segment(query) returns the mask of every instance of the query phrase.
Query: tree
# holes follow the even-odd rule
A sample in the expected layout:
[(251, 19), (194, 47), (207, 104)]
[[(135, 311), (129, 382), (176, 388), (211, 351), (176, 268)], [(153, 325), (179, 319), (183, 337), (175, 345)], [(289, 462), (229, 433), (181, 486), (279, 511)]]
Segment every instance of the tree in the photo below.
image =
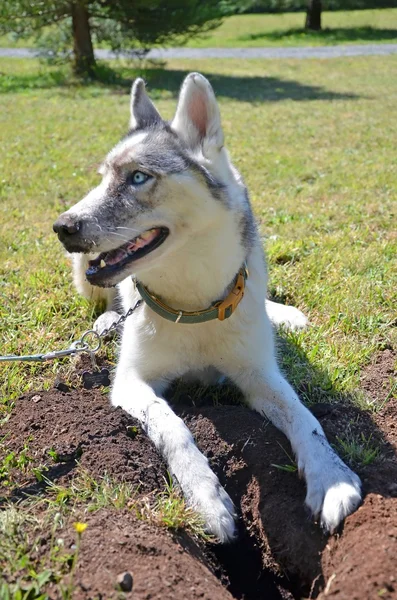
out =
[(221, 22), (221, 18), (230, 12), (234, 0), (1, 0), (0, 15), (0, 34), (12, 33), (19, 37), (35, 37), (38, 46), (47, 48), (53, 56), (72, 57), (75, 72), (79, 74), (92, 74), (95, 66), (94, 45), (93, 41), (105, 42), (115, 51), (137, 48), (146, 49), (155, 43), (164, 45), (171, 42), (181, 44), (191, 37), (217, 27)]
[(305, 29), (316, 31), (320, 31), (322, 27), (321, 22), (322, 4), (321, 0), (309, 0), (306, 14)]

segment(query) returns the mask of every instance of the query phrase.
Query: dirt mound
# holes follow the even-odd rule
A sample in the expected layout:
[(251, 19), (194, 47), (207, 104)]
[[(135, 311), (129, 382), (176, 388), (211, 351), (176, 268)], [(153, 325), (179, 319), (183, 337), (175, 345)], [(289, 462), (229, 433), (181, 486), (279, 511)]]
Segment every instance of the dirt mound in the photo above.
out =
[[(397, 552), (397, 493), (396, 428), (397, 402), (389, 397), (381, 411), (371, 414), (348, 406), (320, 404), (313, 407), (331, 442), (339, 446), (341, 441), (368, 440), (377, 450), (371, 464), (352, 464), (363, 480), (366, 497), (362, 507), (347, 519), (342, 534), (329, 538), (323, 535), (317, 524), (312, 523), (304, 508), (305, 486), (296, 473), (290, 448), (284, 436), (258, 415), (241, 406), (176, 406), (177, 410), (184, 419), (239, 510), (239, 542), (228, 546), (212, 545), (202, 548), (185, 535), (176, 536), (135, 519), (131, 512), (102, 509), (89, 517), (89, 527), (84, 535), (77, 576), (81, 600), (96, 597), (112, 598), (117, 574), (129, 570), (134, 576), (133, 598), (243, 598), (247, 600), (290, 600), (304, 596), (340, 599), (397, 598), (395, 559)], [(107, 473), (117, 480), (128, 481), (145, 493), (164, 488), (165, 466), (150, 443), (134, 421), (121, 411), (110, 407), (106, 396), (99, 391), (74, 390), (69, 392), (51, 391), (26, 395), (18, 401), (4, 429), (8, 447), (20, 451), (26, 442), (34, 465), (47, 465), (46, 477), (66, 483), (75, 476), (77, 461), (95, 478)], [(42, 492), (42, 484), (20, 475), (18, 495), (28, 492)]]
[[(98, 390), (83, 390), (64, 392), (57, 391), (29, 393), (18, 401), (4, 430), (8, 434), (7, 445), (13, 451), (20, 449), (26, 442), (36, 465), (44, 465), (49, 468), (45, 475), (50, 479), (60, 479), (66, 481), (73, 476), (77, 460), (94, 478), (108, 473), (120, 481), (127, 481), (144, 492), (150, 492), (155, 489), (164, 487), (164, 478), (166, 474), (166, 467), (153, 446), (137, 424), (123, 410), (112, 408), (107, 398)], [(55, 466), (48, 452), (55, 452), (58, 457)]]
[(331, 538), (322, 559), (326, 582), (325, 591), (320, 595), (319, 600), (327, 598), (357, 600), (371, 600), (375, 598), (393, 600), (397, 599), (397, 571), (396, 567), (397, 555), (397, 499), (385, 498), (377, 494), (369, 494), (366, 498), (364, 504), (357, 511), (347, 519), (342, 536), (338, 538)]
[(133, 579), (132, 591), (121, 597), (137, 600), (162, 599), (167, 600), (183, 600), (187, 598), (205, 600), (229, 600), (233, 598), (209, 569), (204, 556), (198, 546), (185, 536), (172, 536), (167, 530), (149, 525), (136, 519), (130, 511), (101, 510), (85, 519), (88, 527), (84, 534), (78, 561), (78, 568), (75, 579), (78, 583), (78, 592), (72, 597), (76, 600), (99, 598), (107, 599), (120, 598), (120, 594), (115, 591), (118, 576), (125, 572), (130, 573)]

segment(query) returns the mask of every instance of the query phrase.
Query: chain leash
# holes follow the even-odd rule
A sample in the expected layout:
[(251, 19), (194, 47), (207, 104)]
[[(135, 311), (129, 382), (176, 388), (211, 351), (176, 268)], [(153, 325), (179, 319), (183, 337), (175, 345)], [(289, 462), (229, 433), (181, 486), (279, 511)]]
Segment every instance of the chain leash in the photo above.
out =
[[(129, 309), (126, 313), (120, 316), (118, 320), (113, 322), (110, 326), (99, 333), (92, 329), (85, 331), (79, 340), (74, 341), (67, 349), (55, 351), (47, 353), (17, 356), (18, 355), (10, 355), (0, 356), (0, 362), (22, 361), (25, 362), (43, 362), (81, 353), (85, 352), (91, 355), (91, 359), (98, 352), (102, 344), (102, 339), (107, 335), (118, 328), (128, 317), (132, 315), (139, 306), (143, 303), (143, 299), (139, 299), (134, 306)], [(89, 340), (90, 336), (94, 338), (90, 344)]]

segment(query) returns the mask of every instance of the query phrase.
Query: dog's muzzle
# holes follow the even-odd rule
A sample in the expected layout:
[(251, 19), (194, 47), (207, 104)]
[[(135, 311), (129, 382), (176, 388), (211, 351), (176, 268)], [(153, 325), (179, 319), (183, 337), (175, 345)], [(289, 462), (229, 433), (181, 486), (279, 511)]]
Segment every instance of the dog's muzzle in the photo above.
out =
[(89, 250), (88, 245), (82, 234), (83, 225), (82, 221), (72, 214), (63, 213), (56, 221), (53, 225), (53, 229), (64, 246), (69, 252), (88, 252)]

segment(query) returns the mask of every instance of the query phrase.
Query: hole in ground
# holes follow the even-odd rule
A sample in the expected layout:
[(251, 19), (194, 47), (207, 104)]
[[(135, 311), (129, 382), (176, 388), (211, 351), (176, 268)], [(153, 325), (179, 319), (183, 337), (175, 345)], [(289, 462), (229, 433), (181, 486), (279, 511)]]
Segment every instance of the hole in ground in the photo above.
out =
[(245, 529), (240, 528), (238, 538), (235, 543), (215, 546), (212, 551), (214, 560), (219, 566), (219, 571), (215, 573), (235, 599), (240, 600), (297, 600), (302, 597), (297, 591), (299, 587), (296, 582), (289, 580), (285, 577), (279, 577), (263, 566), (260, 548), (255, 539), (249, 536)]

